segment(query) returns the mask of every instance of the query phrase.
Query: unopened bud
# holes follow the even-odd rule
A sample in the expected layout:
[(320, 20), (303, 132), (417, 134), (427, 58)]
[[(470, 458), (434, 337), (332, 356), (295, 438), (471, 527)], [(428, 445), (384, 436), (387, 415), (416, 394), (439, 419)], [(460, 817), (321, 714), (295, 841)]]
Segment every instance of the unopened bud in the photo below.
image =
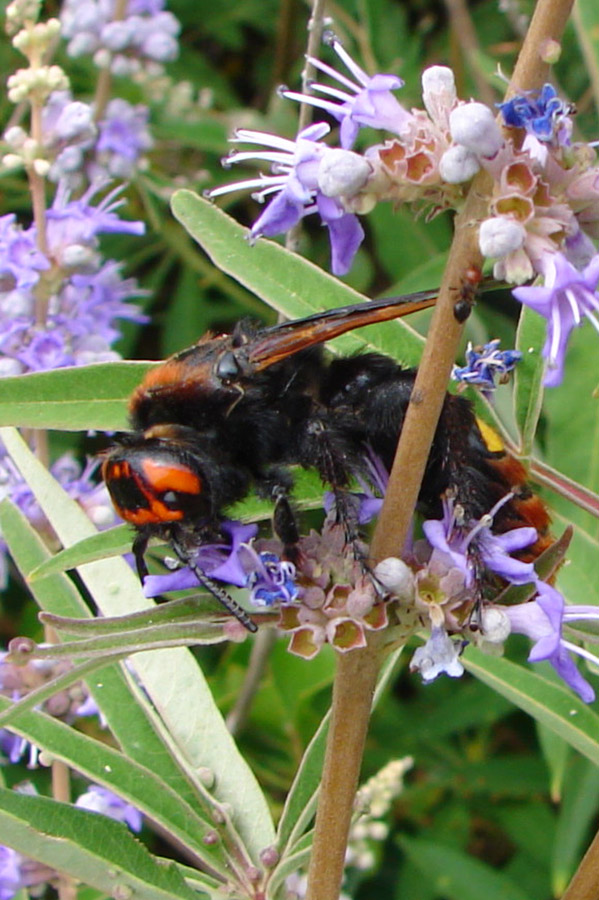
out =
[(325, 152), (319, 164), (317, 178), (319, 188), (326, 197), (335, 197), (345, 195), (351, 196), (357, 193), (366, 183), (372, 171), (370, 163), (360, 155), (351, 151), (338, 148), (333, 148)]
[(460, 144), (455, 144), (446, 151), (441, 158), (439, 164), (439, 172), (443, 180), (450, 184), (457, 184), (465, 182), (469, 180), (479, 171), (480, 167), (477, 156), (472, 151)]
[(50, 168), (51, 163), (47, 160), (42, 158), (38, 158), (33, 161), (32, 167), (34, 171), (38, 176), (42, 177), (46, 177)]
[(554, 65), (559, 61), (562, 51), (562, 47), (560, 43), (554, 39), (549, 38), (540, 43), (539, 53), (543, 62), (550, 65)]
[(412, 571), (400, 558), (390, 557), (379, 562), (374, 570), (374, 577), (387, 591), (402, 600), (411, 600), (414, 596), (414, 575)]
[(526, 236), (526, 230), (522, 225), (513, 219), (503, 216), (497, 216), (482, 222), (479, 231), (479, 245), (482, 255), (488, 258), (501, 258), (521, 247)]
[(455, 80), (453, 71), (449, 68), (444, 66), (431, 66), (422, 72), (422, 94), (424, 105), (431, 119), (436, 122), (447, 121), (448, 116), (457, 99)]
[(503, 144), (503, 139), (501, 131), (490, 108), (479, 102), (469, 102), (456, 107), (451, 113), (449, 118), (451, 135), (454, 141), (465, 146), (479, 157), (492, 158), (496, 154)]
[(503, 643), (511, 633), (511, 625), (509, 617), (504, 611), (497, 607), (489, 607), (483, 609), (481, 613), (481, 626), (483, 638), (487, 642), (497, 644)]

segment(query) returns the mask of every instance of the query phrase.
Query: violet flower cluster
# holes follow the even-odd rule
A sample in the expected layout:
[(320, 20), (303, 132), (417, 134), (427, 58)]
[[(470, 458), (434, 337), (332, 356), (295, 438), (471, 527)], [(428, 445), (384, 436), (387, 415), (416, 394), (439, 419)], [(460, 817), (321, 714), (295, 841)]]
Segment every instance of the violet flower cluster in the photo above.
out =
[(116, 17), (117, 0), (64, 0), (60, 16), (63, 36), (68, 40), (67, 52), (71, 57), (91, 56), (98, 67), (104, 69), (108, 68), (114, 75), (125, 76), (134, 75), (144, 68), (160, 66), (175, 59), (178, 54), (178, 38), (180, 24), (174, 15), (165, 9), (165, 0), (128, 0), (124, 17)]
[[(43, 65), (41, 60), (50, 56), (59, 38), (67, 39), (69, 55), (93, 54), (97, 65), (126, 75), (156, 68), (177, 55), (178, 22), (159, 0), (134, 0), (128, 4), (125, 18), (121, 18), (115, 0), (63, 3), (60, 20), (34, 21), (40, 10), (17, 1), (7, 7), (7, 28), (15, 46), (27, 59), (30, 67), (17, 70), (7, 81), (10, 101), (31, 106), (31, 135), (20, 118), (4, 134), (3, 166), (10, 169), (25, 168), (36, 201), (34, 222), (27, 226), (10, 213), (0, 218), (0, 376), (117, 360), (120, 356), (114, 348), (124, 321), (142, 323), (147, 319), (132, 299), (145, 295), (133, 278), (125, 278), (119, 260), (103, 258), (99, 241), (104, 233), (135, 237), (144, 233), (144, 223), (121, 218), (120, 188), (110, 185), (112, 179), (132, 178), (144, 164), (145, 154), (153, 146), (149, 130), (149, 108), (117, 97), (101, 101), (101, 108), (73, 97), (67, 75), (59, 66)], [(97, 487), (97, 466), (80, 467), (70, 458), (59, 460), (52, 469), (65, 488), (90, 514), (98, 525), (105, 526), (116, 521), (104, 487)], [(22, 479), (2, 451), (0, 462), (1, 493), (12, 498), (42, 532), (50, 528)], [(55, 183), (52, 205), (39, 214), (44, 191), (39, 178)], [(4, 584), (7, 566), (2, 552), (0, 577)], [(33, 119), (38, 117), (35, 141)]]
[[(253, 189), (256, 200), (269, 201), (250, 231), (250, 239), (284, 233), (306, 215), (318, 214), (329, 232), (333, 273), (343, 275), (349, 271), (364, 234), (359, 218), (381, 201), (411, 204), (418, 213), (424, 208), (430, 217), (447, 208), (461, 210), (473, 176), (484, 169), (493, 179), (486, 214), (479, 223), (479, 249), (494, 265), (495, 278), (519, 285), (540, 277), (544, 285), (518, 288), (513, 295), (547, 319), (548, 333), (543, 355), (547, 362), (546, 386), (554, 386), (562, 381), (565, 350), (571, 331), (586, 318), (599, 332), (596, 239), (599, 235), (599, 168), (592, 145), (572, 141), (572, 108), (560, 99), (552, 86), (514, 96), (499, 106), (504, 129), (496, 122), (496, 111), (479, 102), (458, 100), (452, 70), (436, 65), (422, 72), (423, 109), (406, 110), (392, 93), (403, 85), (395, 75), (366, 75), (331, 34), (327, 40), (351, 77), (314, 58), (309, 61), (330, 80), (314, 83), (310, 95), (282, 89), (282, 97), (308, 104), (335, 120), (339, 127), (339, 148), (324, 142), (331, 129), (323, 120), (308, 126), (293, 141), (269, 134), (239, 129), (233, 141), (266, 148), (230, 153), (226, 166), (252, 160), (270, 164), (271, 173), (209, 190), (206, 195), (214, 198), (234, 190)], [(392, 135), (358, 153), (352, 149), (360, 128), (377, 129)]]
[[(574, 629), (572, 637), (593, 640), (593, 636), (584, 632), (585, 624), (599, 622), (599, 607), (590, 605), (567, 606), (562, 595), (556, 588), (539, 577), (532, 562), (523, 561), (514, 555), (532, 546), (538, 538), (536, 528), (520, 527), (498, 534), (492, 531), (493, 517), (512, 495), (507, 495), (478, 522), (465, 522), (460, 508), (450, 499), (445, 499), (443, 519), (425, 521), (423, 527), (426, 540), (415, 543), (409, 566), (399, 560), (384, 562), (376, 572), (378, 578), (394, 593), (399, 593), (405, 602), (413, 603), (430, 625), (430, 638), (413, 655), (411, 668), (420, 672), (425, 681), (430, 681), (443, 674), (458, 678), (464, 670), (459, 658), (467, 643), (475, 642), (484, 650), (499, 653), (511, 633), (524, 634), (534, 642), (528, 658), (532, 662), (548, 661), (560, 677), (587, 703), (595, 700), (595, 691), (579, 671), (572, 658), (573, 653), (599, 666), (599, 658), (568, 638), (567, 629)], [(486, 598), (481, 591), (481, 581), (486, 575), (498, 576), (509, 585), (527, 585), (531, 599), (514, 605), (501, 605)]]

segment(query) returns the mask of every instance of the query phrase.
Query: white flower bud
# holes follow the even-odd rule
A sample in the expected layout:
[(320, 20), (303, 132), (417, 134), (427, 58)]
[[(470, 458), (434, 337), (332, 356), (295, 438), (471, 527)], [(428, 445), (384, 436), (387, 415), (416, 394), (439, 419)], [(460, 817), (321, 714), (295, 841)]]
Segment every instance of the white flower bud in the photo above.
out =
[(491, 607), (482, 609), (481, 616), (481, 625), (484, 641), (496, 644), (501, 644), (507, 639), (511, 632), (511, 625), (509, 617), (504, 611), (497, 607)]
[(442, 156), (439, 163), (439, 173), (444, 181), (451, 184), (457, 184), (465, 182), (469, 180), (479, 171), (480, 167), (477, 156), (470, 150), (461, 144), (455, 144), (446, 151)]
[(379, 562), (373, 572), (375, 579), (387, 590), (392, 594), (402, 600), (411, 600), (414, 596), (414, 575), (411, 569), (399, 558), (390, 557)]
[(23, 364), (17, 360), (7, 356), (0, 358), (0, 377), (19, 375), (23, 372)]
[(345, 195), (351, 196), (357, 193), (366, 183), (372, 171), (372, 167), (369, 162), (360, 155), (351, 151), (333, 147), (323, 154), (319, 164), (317, 177), (318, 185), (323, 194), (328, 197), (335, 197)]
[(431, 66), (422, 72), (422, 94), (424, 105), (431, 119), (436, 122), (446, 121), (450, 111), (456, 102), (457, 97), (454, 73), (450, 68), (443, 66)]
[(7, 129), (4, 135), (4, 138), (7, 144), (14, 150), (21, 149), (27, 137), (27, 134), (24, 129), (19, 126), (12, 126)]
[(526, 230), (518, 221), (504, 216), (498, 216), (481, 222), (479, 230), (479, 245), (482, 255), (488, 258), (501, 258), (518, 249), (523, 245), (526, 235)]
[(80, 269), (90, 267), (97, 260), (97, 255), (91, 248), (81, 244), (72, 244), (65, 247), (60, 254), (60, 262), (63, 267), (71, 269)]
[(449, 119), (451, 135), (455, 143), (462, 144), (479, 157), (490, 158), (496, 154), (503, 144), (503, 139), (501, 131), (490, 108), (480, 102), (470, 102), (458, 106), (451, 113)]
[(13, 168), (18, 168), (23, 166), (24, 162), (22, 157), (16, 154), (5, 154), (2, 159), (2, 163), (3, 167), (12, 169)]
[(38, 158), (33, 161), (33, 169), (37, 175), (41, 177), (45, 177), (48, 173), (50, 168), (50, 162), (47, 160), (42, 158)]

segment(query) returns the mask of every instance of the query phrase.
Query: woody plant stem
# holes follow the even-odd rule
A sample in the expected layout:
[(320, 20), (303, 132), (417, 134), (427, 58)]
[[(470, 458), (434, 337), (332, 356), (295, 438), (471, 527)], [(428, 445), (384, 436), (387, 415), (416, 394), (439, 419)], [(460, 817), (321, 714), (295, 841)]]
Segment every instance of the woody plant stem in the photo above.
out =
[[(482, 170), (474, 179), (463, 209), (455, 220), (455, 232), (444, 276), (402, 431), (384, 502), (371, 545), (372, 563), (400, 553), (405, 543), (463, 328), (456, 320), (453, 309), (467, 270), (482, 263), (478, 242), (478, 222), (487, 216), (490, 179)], [(307, 900), (338, 900), (343, 876), (347, 843), (375, 684), (384, 652), (384, 633), (370, 633), (368, 647), (338, 655), (333, 693), (331, 722), (328, 736), (308, 879)], [(541, 86), (547, 78), (549, 67), (542, 57), (553, 40), (559, 42), (574, 0), (538, 0), (536, 8), (508, 89), (508, 95)]]

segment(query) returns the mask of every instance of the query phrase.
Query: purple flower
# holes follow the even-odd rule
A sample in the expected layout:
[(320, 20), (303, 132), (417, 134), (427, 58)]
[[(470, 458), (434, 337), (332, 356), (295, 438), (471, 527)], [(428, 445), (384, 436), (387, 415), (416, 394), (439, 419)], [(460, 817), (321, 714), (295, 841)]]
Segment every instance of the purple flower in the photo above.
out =
[(251, 589), (249, 601), (256, 607), (270, 607), (276, 604), (292, 602), (297, 599), (299, 592), (294, 582), (296, 574), (295, 566), (291, 562), (282, 560), (274, 553), (265, 551), (258, 553), (250, 546), (244, 545), (241, 549), (242, 562), (248, 574), (248, 585)]
[[(258, 530), (256, 525), (244, 525), (237, 521), (225, 520), (221, 525), (222, 530), (230, 539), (229, 543), (213, 543), (199, 546), (194, 554), (193, 563), (203, 573), (211, 579), (226, 584), (250, 589), (250, 602), (257, 607), (269, 607), (275, 604), (290, 603), (298, 597), (298, 589), (294, 582), (296, 572), (294, 565), (270, 551), (257, 552), (251, 543)], [(146, 577), (144, 581), (145, 596), (152, 597), (165, 592), (197, 587), (199, 581), (191, 567), (183, 567), (174, 572), (164, 575)]]
[(251, 229), (250, 238), (255, 239), (262, 235), (273, 236), (287, 231), (303, 217), (316, 212), (329, 230), (332, 259), (332, 271), (338, 275), (346, 274), (363, 239), (364, 232), (356, 216), (345, 211), (343, 196), (352, 197), (365, 185), (371, 172), (370, 163), (362, 157), (349, 151), (330, 148), (319, 142), (331, 130), (325, 123), (316, 123), (300, 132), (295, 141), (260, 132), (241, 130), (236, 133), (236, 141), (263, 145), (271, 149), (258, 152), (250, 151), (232, 153), (225, 162), (230, 164), (252, 159), (269, 161), (273, 174), (231, 184), (208, 191), (207, 196), (213, 198), (238, 189), (259, 188), (259, 193), (252, 195), (261, 202), (270, 194), (276, 194)]
[(96, 182), (78, 200), (71, 200), (70, 193), (64, 184), (59, 184), (51, 207), (47, 212), (47, 236), (49, 253), (56, 262), (65, 268), (79, 268), (87, 264), (87, 268), (95, 262), (92, 253), (97, 247), (99, 234), (105, 233), (142, 235), (145, 230), (144, 222), (136, 221), (129, 221), (119, 218), (117, 211), (126, 201), (116, 199), (122, 191), (122, 187), (118, 187), (109, 193), (94, 207), (90, 202), (102, 186)]
[(570, 334), (575, 326), (580, 326), (585, 315), (599, 333), (599, 299), (596, 292), (599, 281), (599, 254), (595, 255), (581, 273), (560, 253), (553, 253), (546, 259), (544, 285), (515, 288), (512, 292), (517, 300), (531, 308), (547, 319), (547, 337), (543, 350), (543, 356), (547, 361), (547, 370), (544, 381), (546, 387), (558, 386), (563, 380), (565, 355)]
[[(240, 587), (247, 586), (248, 574), (241, 562), (239, 556), (240, 548), (254, 538), (259, 528), (255, 525), (244, 525), (238, 521), (226, 520), (221, 523), (221, 529), (230, 538), (229, 542), (205, 544), (198, 547), (193, 558), (194, 565), (212, 579)], [(189, 567), (183, 567), (166, 575), (150, 576), (146, 577), (144, 583), (144, 593), (146, 597), (153, 597), (166, 592), (198, 587), (197, 577)]]
[(506, 125), (525, 129), (530, 134), (540, 141), (547, 142), (552, 141), (556, 136), (560, 143), (568, 143), (571, 130), (571, 123), (569, 116), (571, 110), (570, 106), (559, 98), (553, 85), (547, 83), (539, 90), (526, 92), (526, 94), (517, 95), (502, 103), (496, 104), (500, 110)]
[(0, 900), (10, 900), (20, 889), (23, 885), (21, 877), (21, 856), (14, 850), (4, 845), (0, 845)]
[(11, 900), (20, 889), (27, 888), (32, 889), (28, 896), (40, 896), (43, 892), (43, 887), (56, 878), (57, 872), (44, 864), (23, 856), (9, 847), (0, 844), (0, 900)]
[(521, 527), (497, 535), (491, 531), (493, 518), (499, 508), (511, 499), (513, 495), (508, 494), (494, 506), (490, 512), (475, 523), (462, 523), (457, 520), (455, 513), (457, 508), (451, 500), (443, 500), (443, 518), (439, 520), (428, 520), (423, 523), (423, 530), (430, 545), (437, 551), (448, 556), (453, 566), (463, 573), (465, 586), (470, 587), (474, 582), (477, 572), (476, 560), (480, 560), (491, 571), (513, 584), (527, 584), (536, 581), (537, 577), (533, 565), (514, 558), (509, 554), (531, 545), (537, 538), (537, 531), (531, 527)]
[(426, 643), (415, 651), (410, 662), (410, 671), (420, 671), (424, 682), (429, 682), (436, 679), (440, 674), (445, 674), (451, 677), (461, 677), (464, 671), (463, 666), (459, 659), (463, 646), (462, 642), (452, 640), (447, 634), (444, 627), (433, 625), (430, 636)]
[[(90, 203), (99, 186), (91, 187), (80, 199), (72, 201), (64, 183), (59, 186), (52, 208), (47, 211), (48, 260), (36, 248), (36, 232), (33, 226), (26, 231), (18, 227), (13, 215), (0, 218), (0, 347), (2, 374), (17, 374), (119, 358), (111, 347), (120, 336), (116, 320), (124, 318), (139, 322), (146, 320), (137, 307), (125, 301), (133, 295), (142, 294), (135, 281), (122, 278), (119, 265), (112, 261), (103, 262), (98, 251), (99, 235), (103, 233), (142, 234), (144, 223), (123, 221), (116, 215), (121, 202), (117, 200), (118, 191), (110, 192), (96, 207)], [(50, 261), (62, 275), (49, 299), (45, 322), (41, 326), (36, 319), (36, 300), (33, 292), (42, 272), (50, 267)]]
[(509, 618), (513, 632), (524, 634), (535, 642), (528, 657), (530, 662), (548, 661), (563, 680), (587, 703), (593, 702), (595, 695), (593, 688), (579, 672), (570, 655), (574, 653), (587, 659), (595, 665), (599, 665), (599, 659), (585, 649), (563, 638), (563, 626), (572, 621), (599, 621), (599, 608), (594, 606), (566, 606), (562, 594), (547, 583), (539, 582), (537, 586), (538, 593), (534, 601), (502, 608)]
[(16, 223), (16, 217), (13, 213), (0, 217), (0, 294), (13, 295), (15, 291), (23, 292), (32, 288), (37, 284), (41, 272), (50, 268), (50, 262), (37, 248), (34, 227), (24, 230)]
[(70, 91), (55, 91), (49, 97), (42, 111), (43, 144), (52, 162), (48, 176), (54, 183), (66, 178), (75, 187), (80, 184), (85, 152), (93, 146), (98, 131), (93, 119), (93, 107), (89, 104), (73, 100)]
[(164, 11), (164, 0), (139, 0), (127, 3), (126, 14), (116, 19), (116, 0), (64, 0), (60, 16), (63, 36), (68, 40), (67, 52), (71, 56), (92, 55), (98, 67), (108, 67), (116, 75), (129, 76), (148, 63), (164, 63), (175, 59), (178, 54), (177, 36), (181, 25), (172, 13)]
[(412, 117), (390, 92), (402, 87), (404, 82), (396, 75), (385, 74), (367, 75), (348, 54), (334, 35), (327, 33), (323, 38), (337, 54), (354, 78), (354, 82), (325, 63), (308, 56), (310, 63), (343, 86), (345, 90), (316, 82), (310, 85), (311, 90), (333, 99), (328, 100), (321, 97), (290, 91), (285, 88), (280, 91), (281, 96), (314, 106), (327, 112), (340, 123), (340, 145), (346, 150), (353, 146), (360, 127), (370, 127), (401, 134)]
[(79, 796), (75, 802), (75, 806), (105, 815), (117, 821), (125, 823), (134, 832), (140, 832), (142, 827), (142, 816), (139, 810), (116, 795), (106, 788), (98, 785), (92, 784), (85, 793)]
[(513, 370), (522, 357), (521, 352), (514, 350), (499, 351), (500, 340), (496, 339), (481, 347), (474, 349), (470, 341), (466, 351), (466, 366), (462, 367), (454, 366), (452, 374), (453, 379), (469, 385), (481, 386), (483, 394), (487, 395), (494, 391), (496, 387), (495, 378), (499, 378), (500, 383), (505, 382), (508, 373)]
[(92, 169), (92, 176), (96, 178), (103, 174), (109, 178), (129, 179), (133, 176), (141, 156), (152, 147), (153, 142), (148, 129), (149, 108), (141, 104), (134, 106), (121, 98), (115, 98), (108, 103), (103, 119), (99, 122), (99, 136), (96, 145), (96, 162)]

